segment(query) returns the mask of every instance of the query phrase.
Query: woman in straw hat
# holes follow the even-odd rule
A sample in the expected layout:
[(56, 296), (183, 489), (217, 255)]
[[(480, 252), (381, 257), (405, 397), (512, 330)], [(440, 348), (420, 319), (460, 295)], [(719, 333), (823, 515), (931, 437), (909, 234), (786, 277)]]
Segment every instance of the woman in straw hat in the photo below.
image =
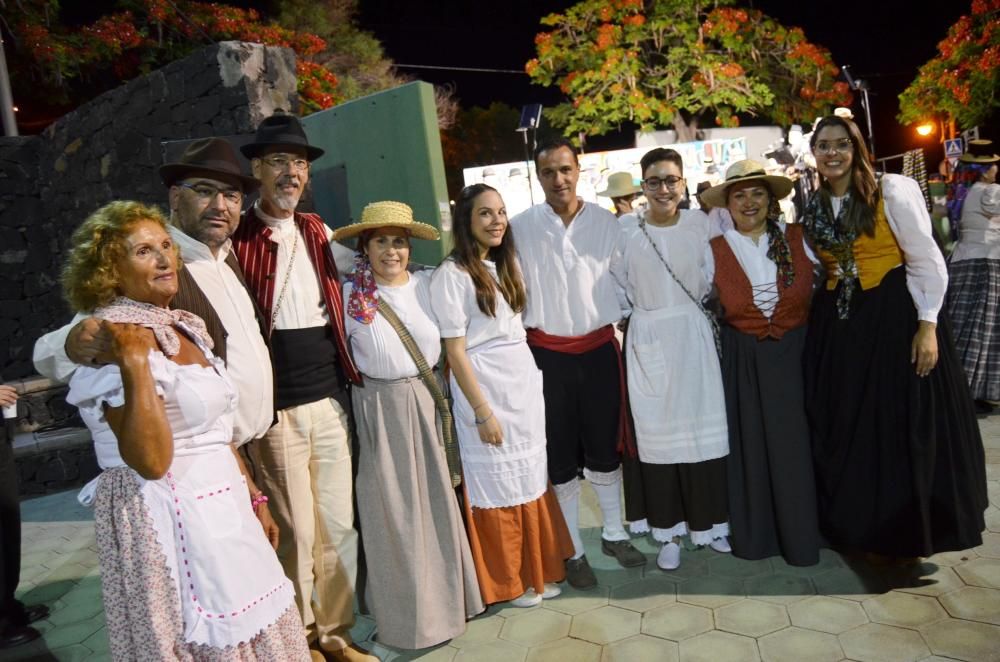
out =
[(454, 213), (454, 251), (434, 272), (432, 283), (432, 305), (441, 329), (450, 366), (455, 419), (461, 450), (467, 501), (467, 524), (483, 597), (487, 604), (509, 600), (514, 607), (530, 607), (561, 593), (555, 583), (565, 579), (564, 560), (573, 555), (572, 543), (556, 497), (548, 484), (544, 404), (541, 374), (527, 345), (521, 314), (525, 304), (525, 289), (503, 203), (498, 191), (482, 183), (463, 188)]
[(814, 278), (812, 254), (804, 243), (802, 227), (784, 223), (778, 203), (794, 186), (788, 177), (767, 175), (763, 165), (748, 159), (730, 165), (723, 183), (707, 189), (700, 195), (710, 206), (728, 209), (735, 226), (712, 240), (706, 258), (706, 271), (715, 286), (722, 308), (722, 371), (726, 397), (730, 452), (727, 463), (730, 525), (733, 554), (742, 558), (759, 559), (779, 554), (791, 565), (802, 566), (817, 564), (820, 544), (809, 430), (804, 407), (801, 363)]
[(809, 200), (803, 218), (806, 235), (826, 270), (827, 280), (814, 296), (804, 354), (806, 402), (814, 450), (821, 532), (835, 545), (901, 561), (951, 550), (961, 550), (980, 545), (987, 499), (983, 446), (967, 384), (956, 355), (945, 315), (940, 313), (948, 280), (944, 260), (933, 238), (925, 201), (915, 180), (888, 174), (876, 180), (862, 134), (851, 120), (829, 115), (819, 122), (810, 140), (822, 186)]
[(949, 261), (949, 283), (947, 307), (953, 326), (956, 349), (962, 361), (979, 413), (989, 413), (1000, 401), (1000, 184), (995, 183), (1000, 159), (989, 140), (972, 140), (960, 159), (949, 194), (948, 209), (949, 217), (959, 233), (959, 239)]
[(625, 350), (628, 394), (634, 421), (638, 462), (627, 462), (626, 505), (632, 533), (648, 533), (662, 545), (656, 563), (664, 571), (680, 567), (680, 536), (687, 534), (695, 545), (708, 545), (720, 554), (730, 552), (726, 488), (727, 422), (713, 317), (701, 304), (711, 287), (703, 271), (710, 226), (701, 211), (678, 208), (686, 186), (681, 155), (672, 149), (657, 148), (643, 155), (641, 164), (648, 209), (621, 218), (622, 228), (610, 269), (618, 284), (622, 308), (630, 311)]
[[(354, 273), (344, 288), (345, 326), (353, 356), (365, 382), (351, 391), (359, 442), (356, 495), (369, 571), (370, 605), (375, 618), (379, 643), (403, 649), (425, 648), (456, 637), (465, 630), (465, 620), (484, 610), (442, 440), (442, 421), (438, 418), (434, 393), (441, 393), (422, 379), (418, 353), (426, 366), (436, 366), (440, 355), (440, 335), (429, 306), (429, 272), (409, 273), (410, 239), (438, 240), (436, 228), (414, 220), (410, 206), (390, 201), (367, 204), (359, 221), (333, 231), (334, 240), (358, 237)], [(395, 317), (412, 340), (409, 347), (394, 325)], [(438, 374), (424, 368), (424, 378), (439, 380)]]

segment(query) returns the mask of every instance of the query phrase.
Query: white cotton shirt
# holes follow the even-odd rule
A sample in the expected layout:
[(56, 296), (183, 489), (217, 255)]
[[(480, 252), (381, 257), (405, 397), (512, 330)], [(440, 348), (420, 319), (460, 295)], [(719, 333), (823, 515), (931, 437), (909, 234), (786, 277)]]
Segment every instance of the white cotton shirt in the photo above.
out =
[[(372, 324), (363, 324), (348, 315), (347, 306), (353, 287), (348, 282), (344, 287), (345, 320), (346, 334), (350, 342), (355, 363), (363, 375), (380, 379), (396, 379), (418, 376), (419, 371), (392, 325), (382, 315), (376, 315)], [(392, 287), (383, 285), (378, 286), (379, 296), (389, 304), (412, 336), (427, 362), (432, 368), (439, 362), (441, 351), (440, 334), (431, 312), (430, 289), (430, 270), (411, 274), (406, 284)]]
[[(292, 216), (281, 219), (270, 216), (263, 212), (258, 201), (255, 212), (259, 219), (272, 230), (270, 240), (277, 244), (274, 298), (271, 306), (277, 308), (274, 330), (300, 329), (324, 326), (330, 323), (316, 271), (309, 256), (305, 241)], [(284, 288), (284, 294), (279, 304), (279, 297)], [(290, 274), (289, 262), (294, 259)], [(328, 239), (330, 232), (327, 227)]]
[[(904, 256), (907, 286), (917, 310), (919, 320), (936, 323), (938, 314), (943, 304), (948, 282), (947, 268), (942, 254), (933, 237), (931, 221), (923, 194), (915, 180), (901, 175), (885, 174), (881, 180), (885, 213), (890, 227)], [(839, 213), (844, 198), (830, 196), (834, 217)]]
[(527, 292), (524, 325), (556, 336), (581, 336), (618, 321), (622, 316), (609, 266), (620, 229), (616, 216), (597, 205), (581, 200), (581, 209), (568, 227), (548, 203), (538, 204), (510, 219), (510, 226), (513, 233)]
[[(521, 313), (514, 313), (500, 291), (496, 289), (496, 316), (490, 317), (481, 313), (476, 300), (475, 288), (470, 276), (449, 257), (434, 272), (430, 285), (432, 307), (439, 326), (442, 339), (466, 336), (466, 351), (496, 340), (522, 341), (527, 337)], [(493, 278), (497, 279), (496, 267), (491, 261), (482, 261)]]
[(225, 261), (231, 249), (231, 243), (228, 239), (214, 256), (206, 245), (188, 236), (172, 225), (168, 230), (180, 250), (184, 264), (218, 316), (226, 332), (227, 371), (239, 390), (239, 403), (234, 416), (234, 440), (240, 445), (263, 435), (271, 426), (274, 411), (273, 392), (273, 376), (270, 356), (260, 330), (249, 293)]
[(978, 182), (971, 186), (963, 203), (959, 227), (960, 237), (950, 258), (951, 263), (973, 259), (987, 259), (996, 260), (1000, 259), (1000, 184), (989, 184)]

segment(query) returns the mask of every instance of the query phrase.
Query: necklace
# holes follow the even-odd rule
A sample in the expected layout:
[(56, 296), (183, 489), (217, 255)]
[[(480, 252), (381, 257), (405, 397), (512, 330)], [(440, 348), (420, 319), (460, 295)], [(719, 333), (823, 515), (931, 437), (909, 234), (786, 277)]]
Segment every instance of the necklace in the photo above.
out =
[(273, 332), (278, 314), (281, 306), (283, 302), (294, 264), (297, 248), (299, 232), (293, 221), (294, 233), (293, 244), (288, 264), (281, 289), (272, 311), (271, 322), (269, 331)]

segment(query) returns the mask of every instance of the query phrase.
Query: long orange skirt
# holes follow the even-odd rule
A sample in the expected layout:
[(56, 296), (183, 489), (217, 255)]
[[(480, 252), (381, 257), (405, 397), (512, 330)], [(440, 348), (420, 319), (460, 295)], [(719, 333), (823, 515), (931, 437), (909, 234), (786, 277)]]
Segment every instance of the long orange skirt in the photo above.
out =
[(501, 508), (480, 508), (470, 507), (466, 498), (466, 518), (471, 550), (477, 573), (483, 601), (489, 604), (510, 600), (520, 596), (531, 588), (541, 595), (545, 583), (559, 582), (565, 579), (564, 560), (573, 556), (574, 548), (560, 506), (550, 485), (542, 497), (525, 504)]

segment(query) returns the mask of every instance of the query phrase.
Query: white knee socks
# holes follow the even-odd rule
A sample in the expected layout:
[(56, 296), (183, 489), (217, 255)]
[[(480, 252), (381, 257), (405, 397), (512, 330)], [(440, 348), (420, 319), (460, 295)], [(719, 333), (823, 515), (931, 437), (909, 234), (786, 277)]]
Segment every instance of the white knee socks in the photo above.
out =
[(584, 548), (579, 530), (579, 506), (580, 484), (578, 478), (573, 478), (571, 481), (553, 486), (574, 547), (574, 554), (572, 558), (577, 559), (584, 555)]
[(629, 536), (623, 525), (621, 499), (622, 471), (620, 467), (611, 472), (597, 472), (584, 468), (584, 475), (595, 491), (602, 512), (603, 524), (602, 538), (609, 541), (618, 541), (629, 540)]

